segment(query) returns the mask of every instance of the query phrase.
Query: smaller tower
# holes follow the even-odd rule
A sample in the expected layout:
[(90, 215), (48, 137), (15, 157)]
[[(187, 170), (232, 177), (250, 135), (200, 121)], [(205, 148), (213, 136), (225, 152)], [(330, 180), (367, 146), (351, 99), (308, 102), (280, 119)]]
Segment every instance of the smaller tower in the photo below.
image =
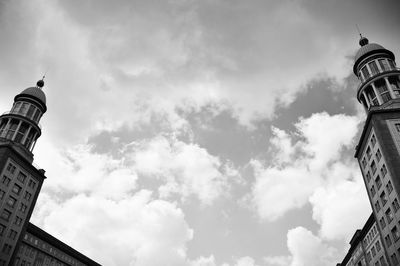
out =
[(10, 112), (5, 113), (0, 116), (0, 143), (5, 142), (12, 143), (19, 152), (31, 162), (33, 161), (33, 149), (37, 140), (41, 134), (41, 128), (39, 123), (40, 119), (47, 109), (46, 104), (46, 97), (42, 89), (44, 85), (43, 79), (38, 81), (36, 87), (30, 87), (26, 89), (19, 94), (15, 96), (13, 105)]
[(394, 54), (380, 45), (375, 43), (369, 43), (368, 39), (362, 36), (359, 42), (361, 47), (358, 51), (355, 57), (355, 61), (353, 69), (354, 74), (358, 77), (361, 82), (357, 91), (357, 98), (359, 102), (363, 104), (367, 112), (373, 107), (377, 107), (384, 108), (388, 106), (389, 101), (400, 98), (400, 69), (396, 67)]
[(32, 151), (37, 140), (41, 134), (41, 129), (39, 125), (40, 118), (46, 111), (46, 97), (42, 90), (44, 84), (43, 79), (37, 82), (37, 86), (28, 88), (15, 96), (13, 105), (10, 111), (0, 116), (0, 265), (12, 265), (13, 259), (16, 255), (16, 251), (18, 246), (21, 242), (36, 202), (39, 193), (45, 177), (43, 169), (38, 169), (32, 165), (33, 157)]

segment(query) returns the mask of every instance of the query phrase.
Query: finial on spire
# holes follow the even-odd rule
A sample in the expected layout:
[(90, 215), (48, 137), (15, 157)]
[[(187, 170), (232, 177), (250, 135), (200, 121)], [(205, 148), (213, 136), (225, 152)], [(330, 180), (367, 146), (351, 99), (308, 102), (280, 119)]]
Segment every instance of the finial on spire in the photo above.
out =
[(45, 85), (44, 84), (45, 75), (44, 75), (41, 80), (38, 81), (37, 84), (38, 87), (41, 88)]
[(360, 46), (363, 46), (368, 44), (369, 42), (369, 41), (366, 37), (362, 36), (362, 34), (358, 26), (358, 24), (356, 24), (356, 27), (358, 32), (360, 36), (360, 38), (359, 42)]

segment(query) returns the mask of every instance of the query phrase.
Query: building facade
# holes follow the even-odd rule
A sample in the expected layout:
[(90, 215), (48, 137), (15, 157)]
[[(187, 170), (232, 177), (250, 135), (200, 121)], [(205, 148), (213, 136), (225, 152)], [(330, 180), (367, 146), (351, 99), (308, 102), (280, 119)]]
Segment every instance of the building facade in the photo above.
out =
[(367, 113), (367, 117), (355, 154), (360, 167), (373, 213), (369, 220), (374, 218), (374, 226), (377, 230), (375, 238), (361, 236), (359, 245), (363, 247), (363, 259), (359, 260), (353, 254), (356, 249), (351, 247), (343, 262), (338, 265), (355, 265), (360, 266), (369, 265), (373, 266), (400, 265), (400, 158), (400, 69), (396, 67), (394, 54), (377, 43), (369, 43), (367, 38), (361, 36), (359, 44), (361, 46), (356, 55), (353, 71), (360, 81), (357, 91), (357, 99), (364, 107)]
[[(46, 179), (45, 172), (43, 169), (38, 169), (32, 164), (33, 160), (33, 150), (36, 143), (41, 134), (41, 127), (39, 123), (42, 116), (47, 110), (46, 101), (46, 97), (42, 89), (45, 83), (41, 79), (36, 86), (28, 88), (23, 91), (14, 98), (14, 102), (10, 112), (5, 113), (0, 116), (0, 266), (4, 265), (75, 265), (69, 263), (61, 264), (44, 264), (37, 260), (35, 264), (23, 259), (19, 256), (21, 249), (24, 245), (28, 245), (25, 238), (27, 234), (36, 235), (30, 233), (35, 226), (29, 223), (33, 210), (44, 180)], [(66, 252), (59, 248), (60, 255), (62, 251), (69, 256), (79, 254), (79, 258), (86, 258), (89, 263), (75, 264), (76, 265), (99, 265), (77, 252)], [(55, 238), (43, 237), (43, 233), (37, 233), (36, 237), (42, 239), (42, 242), (50, 239), (53, 243), (47, 243), (46, 246), (58, 245), (66, 248), (67, 246), (60, 245)], [(33, 232), (39, 232), (39, 230), (33, 230)], [(62, 263), (62, 260), (57, 260)], [(36, 253), (40, 254), (38, 250)]]

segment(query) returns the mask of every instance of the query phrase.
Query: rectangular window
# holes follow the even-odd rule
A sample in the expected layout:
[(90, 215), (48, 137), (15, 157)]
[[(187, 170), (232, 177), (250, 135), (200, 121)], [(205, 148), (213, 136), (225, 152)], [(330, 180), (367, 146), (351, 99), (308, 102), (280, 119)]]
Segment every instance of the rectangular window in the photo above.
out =
[(375, 245), (376, 246), (376, 250), (379, 252), (381, 249), (381, 245), (379, 240), (378, 240)]
[(28, 202), (31, 198), (31, 193), (30, 193), (26, 191), (24, 195), (24, 199), (28, 200)]
[(368, 160), (370, 159), (372, 155), (371, 149), (369, 146), (366, 151), (366, 153)]
[(400, 208), (399, 202), (398, 201), (396, 197), (392, 203), (392, 206), (394, 210), (394, 212), (397, 212)]
[(13, 208), (14, 207), (17, 200), (14, 198), (10, 196), (7, 201), (8, 202), (6, 202), (9, 207)]
[(381, 160), (382, 156), (380, 149), (378, 149), (375, 155), (377, 159), (378, 162)]
[(393, 214), (390, 208), (388, 208), (385, 213), (388, 224), (390, 224), (390, 222), (394, 219)]
[(371, 140), (372, 147), (374, 147), (376, 143), (376, 139), (375, 135), (372, 135)]
[(395, 242), (400, 238), (400, 234), (396, 226), (394, 226), (391, 231), (393, 239), (394, 239), (394, 243)]
[(11, 180), (11, 179), (4, 175), (2, 178), (2, 183), (7, 187), (9, 184)]
[(381, 168), (381, 173), (383, 177), (385, 177), (387, 173), (387, 169), (384, 163)]
[(20, 226), (22, 223), (22, 219), (20, 217), (16, 216), (14, 223), (15, 224), (18, 226)]
[(7, 167), (7, 171), (11, 173), (11, 174), (15, 174), (14, 173), (16, 169), (16, 167), (11, 163), (9, 163)]
[(13, 239), (11, 240), (15, 240), (17, 235), (17, 232), (11, 229), (9, 233), (8, 238)]
[(376, 179), (375, 177), (375, 181), (378, 191), (382, 185), (382, 183), (381, 179), (379, 175), (377, 175)]
[(2, 247), (2, 252), (5, 254), (10, 254), (10, 252), (12, 248), (12, 246), (8, 244), (4, 244), (3, 249)]
[(371, 188), (370, 187), (371, 197), (375, 197), (374, 196), (376, 192), (375, 187), (373, 184)]
[(6, 227), (5, 225), (1, 224), (0, 225), (0, 236), (2, 236), (4, 234)]
[(370, 166), (372, 171), (372, 174), (376, 174), (375, 173), (377, 169), (375, 161), (373, 160)]
[(377, 201), (376, 200), (375, 205), (376, 212), (379, 212), (381, 208), (380, 205), (379, 201)]
[(400, 133), (400, 123), (396, 123), (395, 126), (396, 130)]
[(29, 180), (28, 186), (33, 189), (35, 188), (36, 184), (33, 180)]
[(365, 157), (362, 159), (362, 166), (365, 168), (367, 164), (367, 161)]
[(379, 73), (379, 70), (377, 65), (375, 61), (371, 61), (373, 62), (369, 63), (369, 66), (372, 72), (372, 75), (375, 75)]
[(379, 260), (381, 264), (381, 266), (386, 266), (387, 265), (385, 260), (383, 256), (381, 256)]
[(372, 247), (371, 252), (372, 252), (372, 256), (375, 257), (376, 253), (375, 247)]
[(392, 245), (392, 243), (391, 239), (389, 235), (387, 235), (386, 237), (385, 235), (385, 240), (386, 244), (388, 247)]
[(27, 177), (28, 176), (23, 173), (21, 172), (20, 171), (17, 177), (17, 178), (20, 182), (24, 183)]
[(398, 265), (399, 263), (396, 253), (393, 253), (391, 256), (391, 260), (393, 264), (394, 265)]
[(388, 194), (391, 194), (392, 190), (393, 192), (393, 187), (391, 181), (389, 180), (386, 186), (386, 188), (388, 192)]
[(384, 218), (382, 217), (379, 222), (380, 222), (381, 229), (384, 229), (386, 225)]
[(5, 192), (6, 191), (0, 190), (0, 200), (2, 200), (4, 198)]
[(25, 213), (27, 208), (27, 206), (25, 204), (21, 203), (19, 209), (22, 213)]
[(371, 175), (369, 171), (367, 171), (366, 178), (368, 183), (369, 183), (371, 179)]
[(364, 66), (361, 70), (363, 74), (365, 79), (368, 79), (370, 76), (369, 72), (366, 66)]
[(15, 194), (19, 195), (22, 189), (22, 187), (16, 184), (14, 184), (14, 186), (12, 190)]
[(385, 60), (387, 59), (379, 59), (379, 63), (381, 67), (382, 70), (388, 70), (390, 69), (387, 61)]
[(7, 210), (4, 209), (1, 215), (1, 218), (7, 221), (8, 221), (11, 216), (11, 212)]

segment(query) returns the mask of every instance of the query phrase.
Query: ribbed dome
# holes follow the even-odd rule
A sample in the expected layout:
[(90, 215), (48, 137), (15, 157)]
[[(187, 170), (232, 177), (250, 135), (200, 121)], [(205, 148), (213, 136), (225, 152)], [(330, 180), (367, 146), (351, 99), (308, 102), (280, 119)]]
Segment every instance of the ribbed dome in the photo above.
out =
[(20, 93), (20, 95), (24, 95), (23, 94), (32, 96), (39, 100), (43, 102), (43, 104), (46, 104), (46, 97), (44, 93), (41, 88), (35, 87), (29, 87)]
[(371, 51), (378, 50), (384, 50), (386, 49), (382, 46), (378, 44), (374, 43), (370, 43), (360, 47), (360, 48), (356, 54), (355, 58), (355, 62), (356, 62), (364, 55), (371, 52)]

